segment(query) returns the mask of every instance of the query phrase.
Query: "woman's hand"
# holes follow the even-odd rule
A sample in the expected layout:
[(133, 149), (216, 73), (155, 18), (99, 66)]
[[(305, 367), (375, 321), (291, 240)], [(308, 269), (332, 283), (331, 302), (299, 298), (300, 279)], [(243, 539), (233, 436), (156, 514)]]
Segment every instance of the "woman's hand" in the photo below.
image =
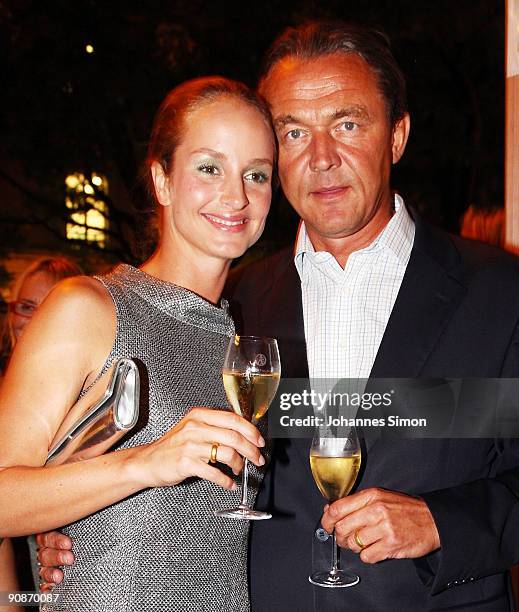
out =
[[(238, 415), (230, 412), (201, 407), (192, 409), (181, 421), (160, 439), (148, 445), (127, 450), (136, 452), (132, 459), (136, 460), (147, 486), (164, 486), (177, 484), (189, 477), (196, 476), (213, 482), (227, 489), (237, 488), (234, 481), (217, 468), (209, 465), (212, 445), (218, 444), (217, 461), (230, 467), (236, 475), (243, 468), (243, 455), (258, 466), (263, 465), (265, 461), (259, 450), (265, 443), (257, 428)], [(37, 535), (37, 542), (39, 546), (38, 559), (41, 565), (40, 574), (43, 582), (41, 588), (45, 592), (63, 580), (63, 573), (59, 565), (73, 565), (72, 541), (68, 536), (55, 531)]]
[(139, 475), (146, 487), (158, 487), (178, 484), (189, 477), (198, 477), (210, 481), (227, 489), (236, 489), (236, 483), (219, 469), (209, 464), (213, 444), (217, 444), (217, 462), (229, 466), (235, 474), (239, 474), (243, 466), (243, 456), (258, 466), (264, 465), (265, 461), (259, 449), (266, 444), (256, 427), (237, 414), (227, 411), (196, 407), (191, 410), (183, 419), (161, 438), (150, 444), (139, 448), (135, 458)]

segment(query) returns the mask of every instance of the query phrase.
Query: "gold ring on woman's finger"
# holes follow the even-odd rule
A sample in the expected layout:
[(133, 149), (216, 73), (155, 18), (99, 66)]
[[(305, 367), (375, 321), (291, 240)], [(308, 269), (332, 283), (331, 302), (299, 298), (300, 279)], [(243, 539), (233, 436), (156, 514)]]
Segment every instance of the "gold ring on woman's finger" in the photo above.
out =
[(363, 550), (366, 546), (362, 541), (359, 536), (359, 530), (356, 530), (354, 533), (354, 540), (361, 550)]
[(211, 448), (210, 459), (211, 460), (209, 460), (211, 464), (215, 464), (217, 461), (217, 453), (219, 445), (216, 443), (214, 443)]

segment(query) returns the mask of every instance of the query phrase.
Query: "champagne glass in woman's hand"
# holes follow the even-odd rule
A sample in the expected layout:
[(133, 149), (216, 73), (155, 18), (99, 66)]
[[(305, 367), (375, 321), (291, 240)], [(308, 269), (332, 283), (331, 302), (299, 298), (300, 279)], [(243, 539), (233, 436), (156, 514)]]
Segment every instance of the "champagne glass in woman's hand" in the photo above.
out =
[[(360, 468), (361, 456), (359, 441), (354, 427), (342, 431), (334, 430), (326, 427), (315, 432), (310, 451), (310, 465), (313, 477), (322, 495), (331, 503), (347, 495), (353, 486)], [(312, 584), (325, 587), (346, 587), (353, 586), (359, 582), (359, 577), (340, 568), (338, 557), (338, 549), (334, 530), (332, 545), (333, 549), (332, 566), (330, 570), (317, 572), (308, 577)]]
[[(277, 342), (275, 339), (252, 336), (236, 336), (231, 339), (226, 355), (223, 368), (223, 377), (225, 390), (229, 401), (235, 412), (254, 424), (265, 414), (276, 393), (280, 377), (280, 360)], [(247, 505), (248, 461), (245, 457), (243, 470), (241, 502), (237, 508), (215, 511), (216, 516), (239, 519), (258, 520), (271, 518), (271, 514), (253, 510)]]

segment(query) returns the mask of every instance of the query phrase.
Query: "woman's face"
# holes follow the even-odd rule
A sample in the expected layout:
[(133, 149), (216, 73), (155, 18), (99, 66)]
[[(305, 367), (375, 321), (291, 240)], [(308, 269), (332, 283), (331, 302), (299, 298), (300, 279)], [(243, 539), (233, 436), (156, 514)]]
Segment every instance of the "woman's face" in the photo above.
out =
[[(40, 271), (29, 275), (22, 284), (18, 293), (16, 309), (11, 311), (10, 315), (11, 319), (11, 328), (17, 342), (32, 315), (32, 314), (41, 303), (54, 285), (56, 284), (56, 280), (46, 272)], [(17, 311), (26, 313), (24, 315), (16, 313)]]
[(183, 137), (174, 154), (171, 173), (167, 178), (156, 163), (153, 172), (158, 200), (164, 207), (162, 235), (173, 238), (175, 248), (180, 249), (189, 257), (207, 257), (228, 260), (241, 256), (247, 248), (257, 241), (263, 230), (271, 199), (271, 181), (273, 172), (275, 149), (273, 133), (260, 112), (242, 101), (231, 97), (223, 96), (214, 101), (206, 103), (186, 116)]

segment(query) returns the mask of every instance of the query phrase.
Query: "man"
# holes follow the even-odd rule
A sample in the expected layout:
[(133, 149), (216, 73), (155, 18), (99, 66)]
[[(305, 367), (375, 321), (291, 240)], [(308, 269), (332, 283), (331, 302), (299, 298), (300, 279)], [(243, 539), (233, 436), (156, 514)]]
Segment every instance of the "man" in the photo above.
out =
[[(383, 36), (359, 26), (320, 23), (289, 30), (276, 41), (268, 55), (259, 88), (269, 102), (279, 145), (279, 174), (284, 193), (303, 220), (294, 249), (287, 250), (254, 265), (236, 279), (231, 293), (241, 332), (273, 336), (279, 339), (284, 376), (320, 378), (517, 376), (518, 368), (519, 272), (514, 258), (449, 236), (410, 216), (401, 198), (392, 196), (389, 181), (391, 165), (402, 158), (410, 128), (404, 80)], [(362, 611), (442, 609), (500, 611), (510, 608), (506, 569), (519, 558), (516, 529), (519, 525), (519, 445), (505, 440), (367, 440), (357, 492), (323, 510), (323, 501), (314, 484), (308, 465), (309, 440), (276, 440), (272, 461), (257, 503), (272, 510), (273, 519), (252, 525), (250, 556), (251, 603), (253, 611), (358, 610)], [(335, 527), (343, 565), (360, 576), (360, 583), (349, 589), (329, 589), (312, 586), (307, 579), (313, 567), (326, 568), (331, 548), (319, 523), (329, 533)]]
[[(270, 105), (279, 145), (279, 173), (284, 193), (303, 220), (294, 251), (286, 251), (245, 271), (233, 295), (241, 306), (245, 332), (272, 335), (280, 340), (284, 376), (313, 378), (517, 376), (519, 355), (515, 343), (519, 313), (517, 264), (506, 256), (456, 240), (411, 218), (399, 198), (393, 199), (389, 184), (390, 166), (402, 157), (409, 131), (403, 78), (383, 37), (362, 28), (324, 23), (286, 32), (272, 47), (259, 86)], [(519, 448), (509, 443), (480, 440), (382, 440), (367, 444), (364, 470), (356, 493), (333, 504), (321, 520), (328, 533), (335, 525), (339, 543), (353, 552), (343, 552), (343, 566), (361, 576), (360, 584), (348, 590), (312, 587), (307, 581), (312, 559), (311, 532), (315, 532), (323, 503), (308, 469), (308, 440), (279, 442), (257, 504), (273, 508), (273, 520), (252, 526), (251, 573), (252, 604), (255, 610), (412, 610), (445, 608), (503, 610), (508, 606), (507, 583), (502, 571), (518, 558), (513, 525), (519, 526), (517, 471), (497, 479), (483, 479), (519, 465)], [(329, 549), (314, 537), (314, 563), (326, 568)]]

